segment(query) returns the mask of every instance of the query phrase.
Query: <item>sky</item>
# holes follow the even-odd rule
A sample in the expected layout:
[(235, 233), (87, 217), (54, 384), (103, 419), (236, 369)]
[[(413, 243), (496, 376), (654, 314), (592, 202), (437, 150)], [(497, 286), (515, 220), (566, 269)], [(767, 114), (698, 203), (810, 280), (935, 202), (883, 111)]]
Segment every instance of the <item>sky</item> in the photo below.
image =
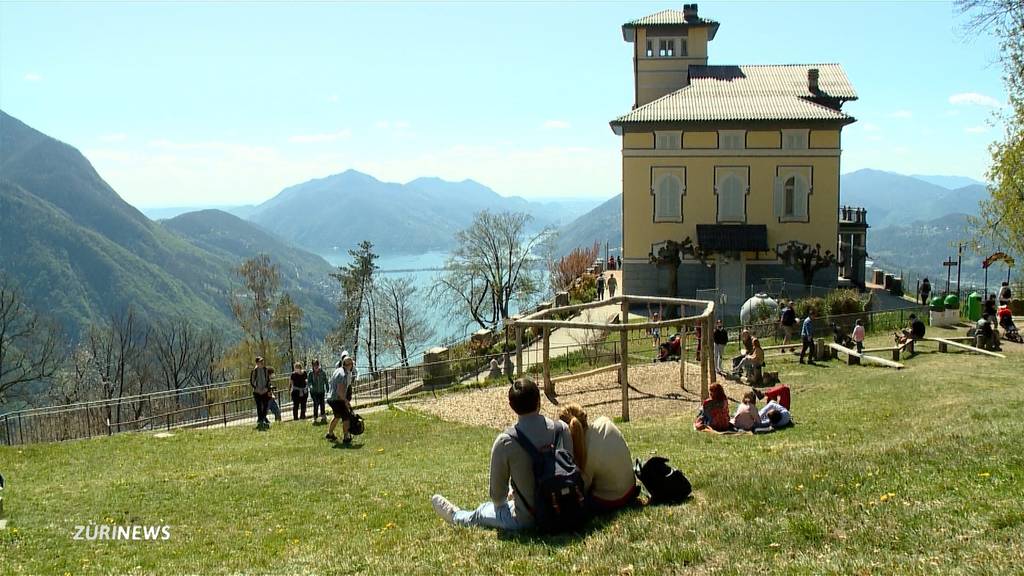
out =
[[(631, 48), (621, 35), (622, 23), (667, 8), (681, 9), (681, 2), (414, 2), (116, 2), (0, 2), (0, 109), (45, 133), (79, 148), (121, 196), (140, 207), (252, 204), (267, 200), (285, 187), (353, 168), (387, 181), (405, 182), (423, 176), (477, 180), (505, 196), (607, 198), (621, 192), (621, 143), (607, 123), (630, 109), (633, 94)], [(1006, 100), (994, 38), (964, 31), (965, 18), (948, 2), (699, 2), (700, 15), (722, 23), (716, 39), (709, 44), (709, 64), (841, 63), (861, 98), (843, 108), (859, 120), (843, 130), (842, 172), (872, 168), (908, 174), (956, 174), (983, 180), (988, 161), (987, 146), (1001, 134), (991, 117)]]

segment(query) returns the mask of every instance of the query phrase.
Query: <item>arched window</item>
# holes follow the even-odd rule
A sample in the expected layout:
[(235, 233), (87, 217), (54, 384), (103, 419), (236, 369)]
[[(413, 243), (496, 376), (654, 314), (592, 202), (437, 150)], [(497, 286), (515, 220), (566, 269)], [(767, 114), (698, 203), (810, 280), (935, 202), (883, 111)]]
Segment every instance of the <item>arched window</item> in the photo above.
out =
[(809, 168), (799, 167), (787, 167), (779, 171), (780, 175), (775, 181), (774, 204), (773, 209), (774, 215), (778, 217), (783, 221), (791, 221), (806, 222), (809, 218), (808, 207), (811, 190), (809, 183), (811, 174)]
[(675, 174), (664, 174), (656, 183), (654, 192), (655, 200), (654, 220), (657, 222), (662, 221), (673, 221), (677, 222), (682, 220), (682, 204), (683, 184)]
[(721, 181), (718, 187), (718, 220), (724, 222), (743, 222), (746, 220), (745, 215), (745, 184), (737, 175), (729, 173)]

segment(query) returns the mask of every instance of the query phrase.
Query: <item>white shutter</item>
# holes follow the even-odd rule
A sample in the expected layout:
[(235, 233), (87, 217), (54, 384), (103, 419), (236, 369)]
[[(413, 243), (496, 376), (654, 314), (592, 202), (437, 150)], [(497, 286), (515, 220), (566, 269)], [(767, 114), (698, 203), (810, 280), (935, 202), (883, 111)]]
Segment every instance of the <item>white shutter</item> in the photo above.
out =
[(780, 177), (776, 177), (774, 180), (773, 203), (773, 215), (778, 218), (782, 218), (784, 211), (784, 180)]
[(806, 219), (808, 215), (808, 199), (809, 189), (806, 180), (802, 177), (795, 177), (794, 198), (794, 218)]

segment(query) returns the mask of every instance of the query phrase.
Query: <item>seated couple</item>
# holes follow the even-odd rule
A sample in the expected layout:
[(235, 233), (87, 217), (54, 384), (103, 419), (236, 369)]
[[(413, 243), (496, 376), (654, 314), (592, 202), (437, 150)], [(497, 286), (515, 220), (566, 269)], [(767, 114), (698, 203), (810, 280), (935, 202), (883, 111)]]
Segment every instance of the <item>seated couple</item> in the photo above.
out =
[(762, 376), (762, 371), (765, 364), (765, 354), (759, 339), (755, 337), (747, 330), (741, 331), (741, 343), (745, 349), (745, 354), (734, 359), (733, 377), (746, 376), (749, 382), (760, 383)]
[[(694, 427), (699, 430), (707, 428), (720, 432), (739, 430), (749, 431), (758, 428), (780, 428), (790, 425), (792, 421), (790, 411), (790, 388), (782, 384), (768, 389), (763, 392), (753, 391), (746, 393), (734, 417), (730, 419), (729, 401), (721, 384), (715, 383), (709, 389), (709, 398), (704, 401)], [(764, 396), (769, 400), (763, 408), (757, 409), (757, 398)]]
[[(562, 408), (557, 422), (540, 414), (540, 392), (533, 380), (524, 377), (515, 381), (508, 390), (509, 405), (518, 416), (517, 428), (535, 446), (556, 444), (573, 453), (575, 462), (581, 471), (586, 491), (596, 511), (610, 511), (633, 503), (639, 494), (635, 479), (630, 451), (620, 431), (606, 416), (589, 423), (585, 412), (578, 405), (568, 405)], [(491, 451), (489, 491), (490, 500), (471, 510), (460, 509), (441, 495), (434, 495), (431, 499), (434, 510), (449, 523), (465, 526), (479, 526), (504, 530), (516, 530), (530, 527), (535, 523), (530, 510), (534, 502), (535, 484), (532, 461), (525, 450), (505, 431), (497, 436)]]
[(909, 323), (908, 327), (895, 334), (896, 344), (901, 345), (911, 340), (920, 340), (924, 338), (926, 333), (926, 326), (923, 321), (916, 316), (916, 314), (909, 315)]

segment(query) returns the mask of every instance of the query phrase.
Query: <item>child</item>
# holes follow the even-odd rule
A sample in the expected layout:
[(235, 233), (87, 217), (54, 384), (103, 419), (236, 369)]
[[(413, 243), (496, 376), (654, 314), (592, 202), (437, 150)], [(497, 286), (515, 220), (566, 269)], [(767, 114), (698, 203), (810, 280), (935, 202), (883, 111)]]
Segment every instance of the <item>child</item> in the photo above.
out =
[[(653, 346), (657, 348), (661, 345), (660, 332), (660, 327), (653, 327), (649, 330), (653, 340)], [(652, 318), (652, 322), (656, 322), (660, 321), (660, 317), (659, 313), (654, 313), (651, 318)]]
[(751, 430), (756, 427), (760, 426), (761, 422), (756, 404), (757, 403), (755, 392), (751, 391), (743, 395), (742, 402), (738, 407), (732, 421), (734, 427), (741, 430)]
[(865, 335), (865, 331), (862, 319), (857, 319), (852, 335), (852, 338), (856, 346), (856, 349), (859, 354), (863, 353), (863, 343)]

